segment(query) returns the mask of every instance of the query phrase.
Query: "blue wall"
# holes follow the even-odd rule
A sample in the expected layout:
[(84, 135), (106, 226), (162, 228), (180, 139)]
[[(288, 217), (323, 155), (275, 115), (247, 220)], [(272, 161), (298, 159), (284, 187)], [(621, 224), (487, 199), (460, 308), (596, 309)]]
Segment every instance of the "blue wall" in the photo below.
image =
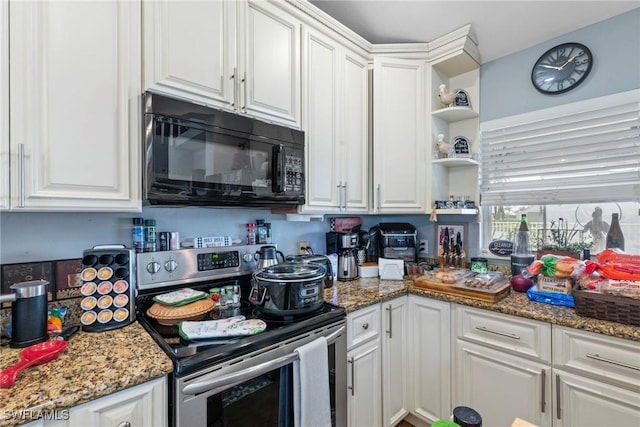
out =
[[(640, 7), (626, 13), (567, 34), (538, 45), (487, 63), (481, 66), (480, 81), (480, 118), (483, 122), (499, 118), (630, 90), (640, 88)], [(537, 59), (550, 48), (564, 42), (577, 42), (586, 45), (591, 51), (594, 57), (594, 64), (591, 72), (587, 79), (574, 89), (566, 93), (558, 95), (544, 95), (535, 90), (530, 80), (531, 70)], [(515, 35), (505, 34), (505, 38)]]

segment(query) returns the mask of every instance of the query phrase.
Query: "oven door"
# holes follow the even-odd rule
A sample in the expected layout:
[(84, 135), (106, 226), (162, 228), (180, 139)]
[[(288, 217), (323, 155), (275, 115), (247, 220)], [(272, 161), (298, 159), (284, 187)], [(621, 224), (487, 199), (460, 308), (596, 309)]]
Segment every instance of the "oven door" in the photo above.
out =
[(346, 405), (347, 401), (346, 388), (346, 329), (344, 320), (271, 346), (265, 349), (234, 359), (185, 377), (175, 379), (175, 403), (173, 417), (173, 426), (230, 426), (245, 427), (266, 426), (293, 427), (293, 362), (297, 356), (295, 349), (314, 340), (320, 336), (326, 336), (328, 343), (329, 378), (332, 426), (346, 427), (347, 418)]
[(266, 206), (296, 204), (304, 204), (304, 184), (303, 145), (290, 143), (168, 116), (147, 114), (145, 161), (145, 199), (152, 204), (224, 205), (239, 206)]

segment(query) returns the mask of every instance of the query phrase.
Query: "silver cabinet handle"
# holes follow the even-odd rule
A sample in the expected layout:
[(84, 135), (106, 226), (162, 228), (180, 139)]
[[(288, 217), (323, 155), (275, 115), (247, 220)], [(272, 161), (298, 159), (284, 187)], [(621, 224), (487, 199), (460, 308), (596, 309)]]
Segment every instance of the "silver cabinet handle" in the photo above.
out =
[(389, 306), (386, 308), (385, 309), (388, 313), (388, 326), (389, 328), (387, 332), (389, 335), (389, 339), (393, 338), (392, 337), (392, 306), (390, 303)]
[(635, 370), (640, 371), (640, 367), (622, 362), (619, 362), (614, 360), (599, 356), (599, 354), (586, 354), (586, 357), (589, 358), (602, 362), (608, 363), (610, 364)]
[(233, 110), (237, 110), (238, 86), (236, 77), (237, 73), (237, 69), (235, 66), (233, 69), (233, 73), (230, 77), (231, 80), (233, 80), (233, 100), (231, 104), (231, 106)]
[(368, 323), (364, 323), (362, 326), (363, 329), (366, 330), (369, 328), (369, 324)]
[(248, 97), (247, 96), (248, 89), (247, 88), (247, 75), (246, 70), (243, 74), (243, 78), (241, 79), (241, 83), (244, 85), (243, 94), (244, 105), (241, 108), (242, 112), (246, 113), (247, 111), (247, 106), (248, 102), (247, 101)]
[(354, 357), (352, 357), (348, 360), (348, 364), (349, 362), (351, 366), (351, 386), (346, 387), (351, 390), (351, 395), (354, 396), (355, 394), (355, 362)]
[(542, 388), (541, 395), (541, 412), (545, 414), (546, 404), (546, 389), (545, 391), (546, 383), (546, 373), (544, 369), (542, 369), (541, 372), (541, 390)]
[(24, 160), (25, 162), (24, 148), (24, 144), (19, 142), (18, 147), (18, 176), (19, 196), (18, 207), (23, 208), (25, 205), (25, 167)]
[(128, 421), (123, 421), (119, 423), (117, 427), (131, 427), (131, 423)]
[(342, 207), (346, 210), (347, 208), (347, 182), (345, 181), (342, 187), (343, 189)]
[(560, 390), (561, 382), (560, 375), (556, 373), (556, 406), (557, 410), (556, 413), (556, 417), (559, 421), (561, 418), (561, 401)]
[(377, 195), (377, 210), (380, 211), (381, 209), (381, 188), (380, 184), (378, 184), (376, 189)]
[(342, 194), (341, 190), (342, 186), (342, 182), (340, 180), (337, 185), (337, 194), (338, 204), (338, 208), (341, 209), (342, 205)]
[(476, 329), (481, 331), (498, 335), (518, 340), (521, 338), (518, 335), (507, 333), (502, 332), (490, 329), (486, 327), (482, 326), (480, 327), (476, 327)]

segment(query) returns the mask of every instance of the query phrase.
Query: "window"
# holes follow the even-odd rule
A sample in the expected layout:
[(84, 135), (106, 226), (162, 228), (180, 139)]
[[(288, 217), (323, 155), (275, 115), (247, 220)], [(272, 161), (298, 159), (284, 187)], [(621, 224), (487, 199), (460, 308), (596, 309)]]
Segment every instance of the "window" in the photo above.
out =
[[(578, 251), (588, 247), (593, 255), (604, 248), (602, 240), (606, 236), (612, 213), (618, 213), (621, 217), (620, 223), (624, 235), (626, 252), (640, 254), (640, 204), (633, 202), (622, 202), (620, 203), (600, 203), (549, 205), (528, 205), (483, 207), (483, 217), (491, 219), (484, 222), (483, 237), (483, 245), (485, 249), (492, 240), (507, 240), (512, 241), (519, 226), (521, 214), (526, 214), (531, 235), (533, 249), (544, 249), (549, 247), (566, 249)], [(601, 211), (600, 219), (605, 223), (598, 225), (598, 215)]]
[[(612, 212), (620, 213), (626, 252), (640, 253), (640, 90), (625, 92), (481, 123), (481, 202), (483, 217), (488, 219), (483, 226), (483, 243), (486, 248), (490, 241), (498, 239), (511, 240), (522, 212), (527, 214), (532, 237), (532, 243), (540, 248), (554, 245), (577, 248), (587, 246), (595, 253), (602, 249), (604, 228), (608, 228)], [(601, 211), (603, 223), (598, 223), (593, 217), (598, 217)]]

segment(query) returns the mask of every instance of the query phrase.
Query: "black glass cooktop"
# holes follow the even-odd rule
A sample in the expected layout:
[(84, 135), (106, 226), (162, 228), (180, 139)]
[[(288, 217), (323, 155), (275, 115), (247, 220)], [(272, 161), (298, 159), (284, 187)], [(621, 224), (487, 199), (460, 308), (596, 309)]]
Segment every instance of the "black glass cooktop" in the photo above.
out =
[[(241, 315), (248, 319), (262, 319), (267, 326), (265, 331), (252, 336), (197, 340), (187, 341), (180, 337), (177, 325), (165, 325), (146, 315), (146, 311), (153, 303), (153, 295), (169, 292), (165, 289), (160, 292), (148, 293), (137, 298), (136, 303), (138, 320), (160, 346), (174, 362), (174, 373), (179, 376), (200, 370), (206, 367), (277, 343), (300, 334), (340, 321), (347, 316), (343, 308), (327, 303), (314, 311), (295, 316), (287, 316), (279, 317), (262, 313), (259, 308), (245, 300), (241, 301), (240, 307), (214, 308), (198, 320), (214, 320)], [(243, 297), (249, 293), (249, 279), (228, 281), (195, 286), (186, 284), (184, 287), (206, 291), (212, 287), (226, 286), (230, 284), (241, 284)]]

